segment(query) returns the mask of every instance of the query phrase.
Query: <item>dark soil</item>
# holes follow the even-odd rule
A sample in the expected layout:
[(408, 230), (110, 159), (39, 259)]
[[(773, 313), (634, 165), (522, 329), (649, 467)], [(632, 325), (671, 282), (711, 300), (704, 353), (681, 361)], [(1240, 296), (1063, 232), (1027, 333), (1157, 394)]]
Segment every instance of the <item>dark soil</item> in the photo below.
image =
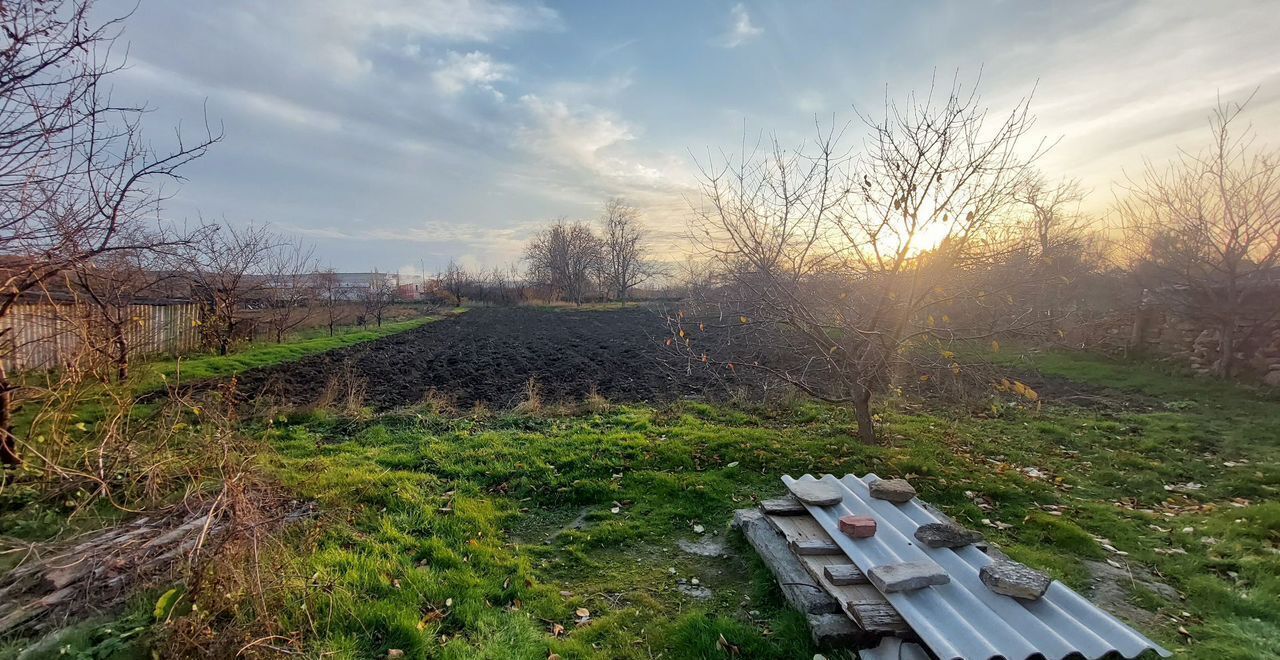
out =
[(686, 396), (702, 396), (723, 385), (704, 371), (677, 373), (664, 365), (661, 342), (667, 329), (660, 315), (653, 310), (639, 307), (620, 311), (556, 311), (532, 308), (476, 308), (454, 318), (437, 321), (404, 333), (274, 367), (247, 372), (239, 378), (238, 389), (246, 397), (264, 393), (283, 403), (306, 406), (319, 400), (328, 382), (356, 379), (364, 383), (364, 404), (383, 409), (416, 404), (432, 391), (463, 407), (479, 402), (503, 409), (523, 401), (530, 378), (534, 380), (544, 402), (579, 401), (593, 389), (612, 402), (664, 401)]

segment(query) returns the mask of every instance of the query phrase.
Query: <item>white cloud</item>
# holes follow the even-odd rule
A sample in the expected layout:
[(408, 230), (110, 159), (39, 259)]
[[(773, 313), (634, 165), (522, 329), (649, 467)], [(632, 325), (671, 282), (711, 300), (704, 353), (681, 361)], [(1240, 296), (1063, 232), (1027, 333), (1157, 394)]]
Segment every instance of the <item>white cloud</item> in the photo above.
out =
[(721, 45), (727, 48), (734, 48), (750, 41), (763, 34), (764, 30), (752, 23), (750, 14), (743, 4), (739, 3), (730, 9), (730, 24), (727, 32), (722, 36), (720, 41)]
[(493, 87), (494, 83), (505, 80), (509, 80), (512, 66), (493, 59), (487, 54), (477, 51), (462, 53), (449, 51), (439, 64), (439, 68), (432, 74), (433, 81), (442, 92), (449, 95), (455, 95), (472, 86), (488, 90), (501, 97), (501, 93)]
[(604, 162), (603, 152), (616, 145), (635, 139), (633, 128), (614, 114), (588, 106), (573, 110), (565, 102), (545, 100), (531, 93), (520, 99), (529, 116), (529, 123), (521, 130), (522, 146), (533, 151), (542, 153), (565, 164), (599, 170)]

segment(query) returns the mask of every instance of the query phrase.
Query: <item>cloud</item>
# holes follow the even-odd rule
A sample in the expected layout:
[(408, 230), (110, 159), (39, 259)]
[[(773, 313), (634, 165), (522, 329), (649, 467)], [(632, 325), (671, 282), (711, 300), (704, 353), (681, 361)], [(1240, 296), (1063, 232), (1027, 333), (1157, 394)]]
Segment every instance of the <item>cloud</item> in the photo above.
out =
[(730, 24), (728, 30), (720, 39), (720, 44), (726, 48), (734, 48), (750, 41), (763, 34), (764, 30), (752, 23), (750, 14), (743, 4), (739, 3), (730, 9)]
[(612, 113), (589, 106), (572, 109), (566, 102), (547, 100), (531, 94), (521, 97), (520, 102), (527, 111), (529, 120), (521, 130), (522, 146), (529, 150), (541, 153), (564, 164), (599, 171), (605, 161), (604, 152), (614, 146), (635, 139), (633, 127)]
[(439, 67), (432, 75), (433, 80), (438, 88), (447, 95), (455, 95), (470, 87), (476, 87), (487, 90), (501, 97), (501, 93), (493, 87), (494, 83), (510, 79), (512, 67), (508, 64), (494, 60), (487, 54), (477, 51), (466, 53), (449, 51), (440, 63)]

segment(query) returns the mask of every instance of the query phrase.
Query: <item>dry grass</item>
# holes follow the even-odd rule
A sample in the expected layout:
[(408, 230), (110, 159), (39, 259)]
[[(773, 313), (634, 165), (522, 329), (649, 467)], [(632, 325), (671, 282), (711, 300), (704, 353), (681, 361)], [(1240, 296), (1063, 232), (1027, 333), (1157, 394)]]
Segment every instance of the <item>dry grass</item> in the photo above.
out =
[(522, 398), (513, 408), (513, 412), (520, 415), (540, 415), (544, 410), (544, 404), (541, 395), (540, 388), (535, 378), (530, 378), (527, 383)]

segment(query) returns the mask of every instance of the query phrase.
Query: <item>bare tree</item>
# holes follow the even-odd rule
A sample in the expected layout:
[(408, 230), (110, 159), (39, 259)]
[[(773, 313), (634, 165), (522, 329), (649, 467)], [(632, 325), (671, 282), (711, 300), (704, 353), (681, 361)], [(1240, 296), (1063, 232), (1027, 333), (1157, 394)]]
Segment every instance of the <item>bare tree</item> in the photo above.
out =
[(308, 320), (317, 295), (315, 273), (317, 265), (314, 256), (314, 247), (297, 240), (283, 240), (271, 251), (264, 265), (267, 278), (264, 317), (277, 343), (283, 342), (285, 335)]
[(128, 379), (130, 358), (135, 349), (130, 340), (138, 334), (132, 331), (139, 321), (135, 316), (135, 305), (145, 302), (162, 303), (169, 299), (185, 298), (189, 291), (180, 275), (169, 269), (166, 257), (180, 247), (202, 239), (212, 228), (202, 227), (185, 236), (158, 233), (136, 237), (130, 241), (142, 247), (105, 253), (77, 265), (67, 273), (67, 289), (79, 303), (73, 307), (84, 311), (82, 344), (107, 359), (119, 383)]
[(823, 400), (853, 405), (863, 441), (876, 440), (870, 402), (899, 376), (925, 379), (964, 372), (966, 368), (944, 343), (988, 337), (1028, 324), (1029, 312), (1006, 301), (1001, 284), (986, 275), (1007, 248), (992, 232), (1016, 201), (1014, 191), (1043, 145), (1021, 150), (1020, 143), (1033, 124), (1025, 98), (993, 125), (975, 93), (955, 85), (940, 98), (909, 96), (905, 107), (888, 101), (883, 118), (862, 117), (870, 134), (859, 158), (839, 145), (846, 128), (819, 129), (816, 143), (791, 150), (773, 141), (766, 150), (744, 148), (740, 157), (702, 166), (703, 205), (696, 208), (690, 234), (709, 264), (712, 284), (700, 290), (693, 310), (670, 317), (671, 345), (691, 360), (718, 368), (757, 370)]
[(1239, 104), (1220, 103), (1209, 120), (1213, 144), (1200, 152), (1184, 151), (1165, 167), (1148, 162), (1141, 176), (1124, 187), (1128, 194), (1118, 203), (1125, 240), (1136, 274), (1147, 287), (1150, 296), (1187, 317), (1218, 330), (1218, 356), (1213, 369), (1217, 376), (1228, 378), (1234, 373), (1239, 346), (1250, 337), (1248, 333), (1280, 314), (1280, 305), (1265, 294), (1280, 278), (1280, 152), (1254, 148), (1251, 128), (1235, 132), (1247, 102)]
[(395, 283), (389, 274), (380, 273), (376, 268), (370, 275), (369, 286), (362, 291), (361, 300), (365, 319), (372, 318), (377, 327), (381, 327), (382, 322), (387, 310), (395, 301), (397, 293)]
[(526, 247), (525, 254), (528, 276), (531, 281), (547, 288), (553, 296), (560, 296), (580, 305), (591, 290), (596, 274), (601, 271), (604, 261), (603, 243), (585, 223), (569, 223), (562, 218), (534, 237)]
[(602, 263), (601, 280), (609, 295), (625, 303), (632, 288), (664, 274), (661, 264), (650, 258), (647, 244), (648, 234), (640, 222), (638, 210), (620, 198), (612, 198), (605, 203), (602, 225), (603, 230), (602, 245)]
[[(194, 144), (179, 139), (170, 152), (154, 152), (141, 135), (143, 108), (112, 103), (108, 78), (125, 63), (111, 51), (121, 29), (121, 18), (96, 24), (91, 20), (88, 0), (51, 0), (42, 2), (5, 3), (0, 20), (5, 39), (0, 51), (0, 252), (13, 258), (0, 287), (0, 317), (6, 316), (26, 293), (102, 254), (148, 247), (131, 244), (129, 230), (154, 213), (163, 199), (159, 182), (178, 178), (179, 167), (203, 155), (218, 138), (207, 130)], [(0, 462), (11, 468), (21, 463), (12, 431), (13, 393), (18, 386), (0, 366)]]
[(473, 279), (470, 273), (453, 259), (451, 259), (445, 270), (438, 278), (444, 291), (454, 298), (455, 306), (461, 306), (463, 297), (469, 290), (473, 283)]
[(345, 319), (346, 289), (334, 269), (331, 268), (315, 273), (313, 277), (317, 300), (323, 312), (329, 336), (334, 336), (336, 325)]
[(270, 296), (270, 278), (265, 274), (275, 254), (287, 241), (265, 225), (250, 224), (240, 228), (225, 224), (209, 234), (205, 240), (193, 243), (179, 253), (175, 268), (183, 270), (192, 283), (192, 295), (203, 301), (205, 308), (202, 328), (207, 343), (218, 350), (220, 355), (228, 355), (231, 345), (243, 336), (243, 324), (251, 307), (265, 307)]

